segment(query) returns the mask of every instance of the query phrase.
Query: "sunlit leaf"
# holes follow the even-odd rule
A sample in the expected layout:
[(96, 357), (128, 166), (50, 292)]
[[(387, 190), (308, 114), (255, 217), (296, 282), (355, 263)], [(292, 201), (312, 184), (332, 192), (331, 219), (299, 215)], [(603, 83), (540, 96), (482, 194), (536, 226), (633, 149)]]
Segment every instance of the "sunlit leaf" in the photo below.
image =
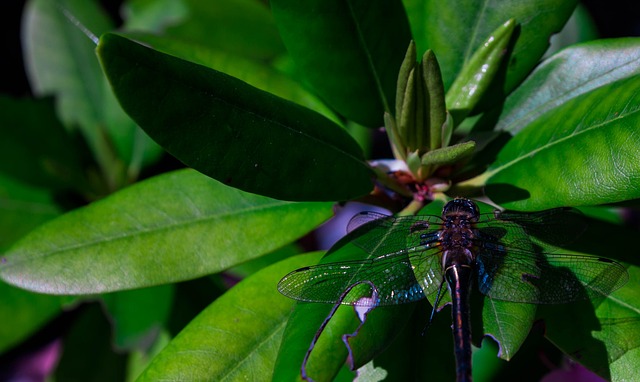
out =
[(34, 230), (2, 256), (3, 260), (0, 264), (0, 276), (3, 280), (30, 290), (56, 294), (86, 294), (144, 287), (185, 280), (220, 271), (270, 252), (297, 239), (329, 217), (331, 213), (331, 203), (291, 203), (246, 193), (226, 186), (192, 170), (182, 170), (146, 180), (83, 208), (77, 209)]

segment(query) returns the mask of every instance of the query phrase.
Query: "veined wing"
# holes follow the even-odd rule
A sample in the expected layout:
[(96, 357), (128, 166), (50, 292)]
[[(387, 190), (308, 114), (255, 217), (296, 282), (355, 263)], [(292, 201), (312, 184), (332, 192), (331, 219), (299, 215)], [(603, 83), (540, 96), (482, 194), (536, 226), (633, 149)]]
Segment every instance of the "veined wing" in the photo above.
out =
[(575, 208), (556, 208), (543, 211), (530, 213), (502, 212), (481, 215), (476, 227), (482, 230), (491, 231), (497, 234), (504, 234), (501, 239), (506, 246), (527, 250), (532, 244), (538, 245), (543, 252), (553, 252), (559, 247), (573, 242), (587, 229), (583, 214)]
[(486, 249), (480, 250), (476, 258), (478, 277), (478, 288), (480, 292), (494, 299), (525, 303), (554, 304), (601, 298), (622, 287), (628, 279), (628, 274), (624, 266), (612, 260), (593, 256), (562, 254), (534, 253), (511, 248), (504, 252), (498, 252)]
[(407, 251), (417, 247), (430, 247), (439, 240), (439, 230), (443, 224), (440, 217), (428, 215), (422, 216), (411, 216), (395, 217), (373, 212), (361, 212), (353, 217), (349, 223), (347, 229), (349, 233), (334, 247), (339, 248), (345, 243), (352, 243), (365, 251), (373, 258)]
[[(392, 305), (413, 302), (425, 298), (425, 294), (431, 294), (437, 289), (442, 279), (439, 251), (438, 247), (421, 250), (389, 254), (365, 260), (340, 262), (323, 264), (301, 268), (286, 275), (278, 284), (278, 289), (283, 295), (300, 301), (332, 303), (340, 302), (349, 305), (375, 306), (380, 305)], [(351, 298), (340, 301), (344, 292), (353, 285), (367, 282), (373, 284), (377, 291), (378, 300), (374, 301)]]

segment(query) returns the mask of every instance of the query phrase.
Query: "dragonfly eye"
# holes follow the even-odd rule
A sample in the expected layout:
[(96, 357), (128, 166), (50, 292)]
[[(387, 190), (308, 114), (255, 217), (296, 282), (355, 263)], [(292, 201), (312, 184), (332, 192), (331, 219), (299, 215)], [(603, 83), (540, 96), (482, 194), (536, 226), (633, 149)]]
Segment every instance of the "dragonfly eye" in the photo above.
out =
[(445, 205), (443, 209), (443, 216), (458, 215), (462, 215), (466, 216), (469, 220), (477, 219), (479, 215), (479, 210), (476, 204), (472, 201), (468, 199), (464, 198), (457, 198), (452, 200)]

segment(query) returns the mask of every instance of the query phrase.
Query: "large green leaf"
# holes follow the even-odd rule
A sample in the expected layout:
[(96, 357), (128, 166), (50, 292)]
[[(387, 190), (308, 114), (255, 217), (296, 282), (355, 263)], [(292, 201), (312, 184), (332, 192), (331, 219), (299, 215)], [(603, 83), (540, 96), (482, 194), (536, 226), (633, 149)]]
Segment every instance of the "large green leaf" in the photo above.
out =
[(257, 88), (306, 107), (318, 112), (337, 123), (342, 123), (332, 110), (315, 96), (309, 92), (300, 84), (273, 68), (251, 60), (222, 51), (216, 51), (191, 43), (187, 43), (178, 39), (167, 37), (160, 37), (155, 35), (132, 32), (125, 34), (131, 38), (157, 50), (219, 71), (239, 79)]
[(5, 253), (0, 268), (0, 277), (10, 283), (31, 290), (56, 294), (87, 294), (143, 287), (190, 279), (219, 271), (267, 253), (302, 236), (331, 215), (331, 203), (290, 203), (246, 193), (225, 186), (192, 170), (182, 170), (153, 178), (132, 186), (84, 208), (75, 210), (34, 230)]
[(528, 335), (534, 320), (536, 311), (536, 306), (532, 304), (519, 304), (487, 298), (484, 298), (483, 313), (484, 334), (490, 336), (498, 343), (499, 349), (499, 357), (508, 360), (512, 358), (524, 342)]
[(640, 363), (640, 295), (637, 286), (640, 281), (640, 271), (638, 267), (629, 267), (630, 280), (628, 284), (601, 301), (594, 301), (595, 305), (589, 304), (573, 304), (562, 306), (545, 308), (548, 314), (545, 318), (547, 338), (566, 353), (587, 367), (609, 380), (618, 381), (633, 380), (636, 371)]
[(115, 149), (120, 159), (132, 167), (128, 169), (130, 177), (136, 177), (141, 163), (146, 163), (157, 158), (159, 150), (151, 144), (149, 138), (141, 134), (135, 124), (123, 114), (106, 84), (98, 61), (95, 56), (95, 44), (84, 32), (83, 28), (95, 35), (99, 35), (113, 28), (112, 23), (100, 8), (97, 1), (71, 0), (35, 0), (27, 3), (24, 18), (23, 36), (26, 68), (34, 93), (40, 96), (55, 95), (59, 117), (67, 128), (78, 128), (83, 133), (112, 190), (126, 183), (124, 171), (111, 150)]
[(180, 24), (185, 21), (189, 14), (189, 9), (185, 0), (127, 0), (122, 5), (121, 12), (123, 19), (123, 29), (130, 30), (146, 31), (156, 33), (162, 33), (168, 26)]
[(640, 76), (636, 75), (598, 88), (576, 97), (541, 116), (507, 143), (499, 153), (496, 161), (484, 176), (488, 178), (486, 192), (496, 202), (508, 208), (519, 210), (538, 210), (560, 206), (573, 206), (603, 204), (632, 199), (640, 197), (640, 135), (637, 130), (640, 125)]
[(355, 141), (342, 129), (317, 113), (259, 90), (226, 74), (161, 53), (114, 34), (102, 36), (98, 52), (105, 71), (122, 106), (145, 131), (169, 152), (188, 165), (227, 184), (244, 190), (287, 200), (344, 200), (367, 194), (372, 188), (372, 172), (363, 161), (362, 152)]
[(171, 25), (164, 30), (167, 35), (198, 44), (214, 50), (225, 51), (240, 56), (262, 61), (272, 59), (285, 52), (284, 48), (268, 6), (264, 2), (257, 0), (232, 0), (218, 1), (196, 0), (182, 0), (188, 13), (181, 23)]
[(50, 192), (40, 189), (28, 186), (8, 177), (0, 173), (0, 251), (3, 251), (20, 238), (39, 225), (60, 215), (63, 211), (54, 203), (53, 196)]
[(289, 271), (317, 261), (321, 254), (314, 253), (291, 258), (268, 267), (244, 280), (209, 306), (184, 329), (150, 364), (137, 381), (155, 381), (159, 379), (188, 380), (231, 380), (270, 381), (281, 338), (285, 328), (291, 309), (295, 302), (279, 294), (276, 288), (277, 281)]
[[(436, 55), (441, 66), (445, 88), (449, 87), (464, 65), (497, 27), (512, 18), (522, 27), (508, 65), (503, 90), (507, 93), (520, 83), (539, 61), (549, 46), (549, 37), (554, 33), (560, 31), (572, 13), (576, 4), (576, 0), (530, 0), (526, 1), (514, 0), (458, 0), (446, 2), (430, 0), (423, 6), (414, 5), (415, 0), (404, 0), (410, 8), (422, 11), (422, 15), (412, 17), (413, 30), (425, 34), (417, 37), (418, 51), (432, 49)], [(421, 40), (426, 42), (426, 46), (420, 45)]]
[(545, 60), (506, 100), (500, 117), (496, 125), (496, 129), (507, 131), (512, 134), (516, 134), (546, 112), (565, 103), (574, 98), (597, 88), (625, 78), (640, 74), (640, 39), (636, 38), (598, 40), (572, 46)]
[(42, 96), (55, 94), (61, 119), (66, 126), (80, 128), (87, 137), (93, 149), (98, 150), (99, 132), (98, 128), (102, 114), (101, 105), (103, 96), (100, 66), (93, 53), (94, 43), (75, 25), (66, 18), (65, 11), (84, 23), (82, 25), (97, 36), (113, 28), (106, 15), (99, 8), (96, 1), (70, 0), (34, 0), (29, 2), (25, 10), (23, 36), (26, 68), (32, 88), (36, 94)]
[(394, 104), (397, 75), (411, 37), (408, 21), (401, 2), (397, 0), (389, 0), (375, 3), (367, 0), (310, 0), (301, 2), (296, 0), (272, 0), (270, 4), (283, 40), (289, 52), (304, 76), (322, 98), (340, 113), (365, 126), (382, 127), (384, 111), (391, 112)]
[[(333, 316), (313, 347), (305, 370), (313, 380), (331, 380), (338, 374), (345, 363), (353, 364), (356, 369), (364, 365), (381, 352), (390, 344), (403, 328), (411, 317), (416, 304), (406, 304), (398, 306), (374, 308), (367, 316), (364, 324), (353, 338), (349, 339), (349, 349), (343, 341), (343, 336), (356, 333), (360, 322), (352, 306), (341, 306)], [(298, 303), (290, 318), (283, 336), (283, 342), (280, 348), (274, 372), (274, 380), (297, 380), (300, 376), (304, 358), (324, 320), (329, 317), (333, 305), (320, 303), (316, 304)]]
[(594, 337), (604, 343), (607, 349), (612, 379), (621, 381), (634, 379), (640, 363), (640, 289), (636, 287), (640, 282), (640, 268), (632, 266), (629, 270), (630, 278), (629, 283), (630, 287), (624, 288), (614, 294), (604, 303), (598, 307), (596, 313), (602, 323), (601, 330), (594, 333)]

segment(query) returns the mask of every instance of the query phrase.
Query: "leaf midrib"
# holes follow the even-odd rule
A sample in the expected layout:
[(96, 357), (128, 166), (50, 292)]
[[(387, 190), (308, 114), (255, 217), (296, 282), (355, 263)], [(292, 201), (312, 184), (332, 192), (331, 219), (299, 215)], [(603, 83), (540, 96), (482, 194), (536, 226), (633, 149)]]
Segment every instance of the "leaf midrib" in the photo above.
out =
[[(172, 221), (171, 223), (157, 227), (144, 228), (139, 230), (125, 232), (124, 234), (108, 236), (106, 238), (78, 244), (60, 247), (54, 250), (50, 251), (37, 252), (33, 257), (34, 252), (29, 252), (29, 256), (22, 261), (12, 261), (4, 265), (5, 270), (17, 265), (27, 262), (33, 261), (45, 257), (49, 257), (59, 255), (63, 253), (76, 250), (81, 248), (90, 247), (100, 244), (105, 244), (122, 240), (132, 237), (147, 235), (165, 231), (169, 231), (177, 227), (192, 225), (197, 225), (212, 219), (224, 219), (230, 216), (235, 216), (242, 215), (253, 212), (261, 211), (289, 204), (285, 202), (277, 202), (257, 207), (252, 205), (252, 207), (221, 214), (217, 214), (213, 216), (209, 215), (201, 218), (194, 219), (187, 221)], [(17, 251), (9, 251), (9, 256)]]
[[(164, 75), (158, 78), (166, 78), (173, 82), (185, 87), (192, 89), (197, 92), (205, 95), (214, 102), (223, 104), (264, 120), (267, 120), (280, 127), (284, 130), (299, 134), (312, 141), (321, 144), (358, 162), (363, 162), (362, 159), (357, 157), (332, 143), (315, 136), (304, 130), (298, 130), (280, 121), (241, 106), (236, 103), (232, 103), (223, 98), (218, 95), (213, 94), (192, 81), (179, 80), (174, 76), (163, 76), (167, 73), (166, 69), (155, 66), (151, 66), (145, 63), (144, 68), (148, 71)], [(163, 54), (173, 59), (183, 61), (188, 64), (200, 66), (203, 69), (214, 72), (220, 75), (229, 77), (236, 81), (240, 82), (256, 91), (267, 93), (270, 97), (274, 97), (281, 101), (306, 110), (311, 113), (317, 114), (319, 118), (324, 118), (330, 123), (334, 125), (336, 129), (343, 129), (322, 115), (312, 110), (288, 100), (257, 88), (254, 86), (242, 80), (211, 68), (164, 53), (155, 50), (159, 54)], [(133, 44), (139, 44), (123, 36), (115, 35), (119, 38), (121, 38)], [(353, 148), (358, 148), (356, 143)]]
[(640, 108), (637, 108), (627, 113), (618, 115), (618, 116), (593, 125), (577, 132), (573, 132), (569, 135), (550, 142), (525, 153), (522, 154), (516, 158), (486, 173), (486, 178), (490, 178), (501, 171), (523, 160), (544, 150), (550, 149), (554, 146), (583, 134), (599, 128), (604, 128), (608, 125), (614, 122), (631, 116), (636, 113), (640, 112)]

